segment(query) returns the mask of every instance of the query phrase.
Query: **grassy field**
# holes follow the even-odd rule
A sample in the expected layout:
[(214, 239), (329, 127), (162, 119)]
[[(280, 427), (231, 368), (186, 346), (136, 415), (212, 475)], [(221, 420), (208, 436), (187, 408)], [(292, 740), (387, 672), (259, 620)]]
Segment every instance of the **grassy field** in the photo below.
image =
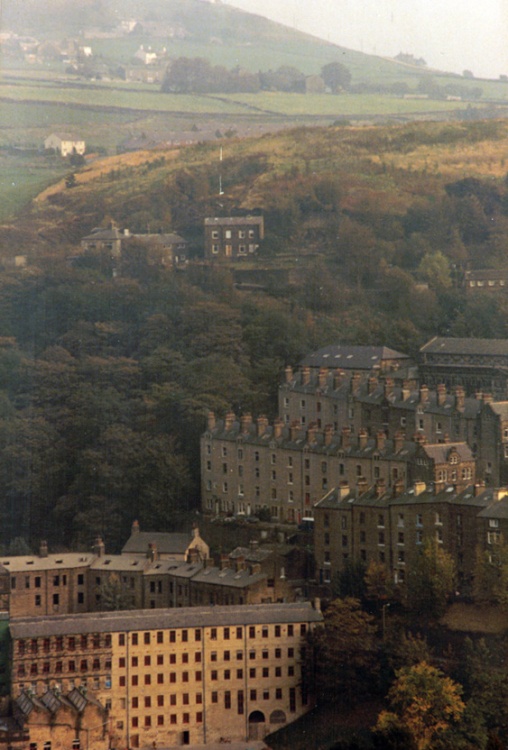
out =
[(0, 221), (5, 221), (26, 205), (41, 191), (47, 186), (53, 183), (69, 172), (68, 166), (46, 164), (42, 158), (24, 159), (15, 158), (3, 153), (0, 157)]

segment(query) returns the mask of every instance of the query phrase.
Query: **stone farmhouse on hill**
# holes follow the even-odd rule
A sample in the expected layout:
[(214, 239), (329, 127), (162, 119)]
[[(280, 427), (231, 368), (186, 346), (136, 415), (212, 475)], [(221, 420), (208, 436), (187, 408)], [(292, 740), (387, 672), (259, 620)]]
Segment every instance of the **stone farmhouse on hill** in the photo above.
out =
[(81, 248), (86, 253), (94, 254), (103, 252), (109, 254), (114, 261), (121, 261), (125, 254), (137, 248), (142, 248), (146, 253), (146, 259), (149, 264), (165, 267), (184, 267), (187, 262), (188, 242), (176, 233), (156, 233), (136, 234), (132, 233), (127, 229), (121, 230), (113, 225), (106, 228), (94, 228), (91, 233), (81, 239)]
[(247, 216), (245, 217), (214, 217), (206, 218), (204, 222), (205, 243), (204, 248), (205, 260), (237, 260), (250, 257), (255, 254), (264, 236), (264, 220), (262, 216)]

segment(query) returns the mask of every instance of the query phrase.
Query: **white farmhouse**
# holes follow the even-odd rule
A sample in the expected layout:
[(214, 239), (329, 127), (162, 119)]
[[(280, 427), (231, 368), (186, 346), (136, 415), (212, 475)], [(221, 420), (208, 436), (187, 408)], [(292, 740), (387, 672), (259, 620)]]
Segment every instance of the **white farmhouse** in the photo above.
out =
[(84, 155), (86, 147), (84, 140), (73, 139), (70, 135), (57, 134), (53, 133), (44, 140), (44, 149), (53, 149), (64, 157), (75, 154)]

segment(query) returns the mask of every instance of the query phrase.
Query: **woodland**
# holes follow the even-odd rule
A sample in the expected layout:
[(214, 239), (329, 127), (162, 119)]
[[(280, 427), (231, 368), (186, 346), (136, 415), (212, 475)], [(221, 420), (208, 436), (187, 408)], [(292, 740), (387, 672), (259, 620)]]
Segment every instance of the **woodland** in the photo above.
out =
[[(4, 548), (23, 542), (34, 546), (44, 537), (56, 548), (88, 548), (99, 532), (112, 552), (119, 549), (136, 517), (144, 528), (176, 528), (199, 508), (199, 440), (208, 410), (275, 414), (277, 386), (285, 364), (296, 364), (305, 353), (326, 343), (384, 344), (413, 355), (433, 335), (501, 337), (507, 335), (508, 307), (505, 295), (466, 295), (462, 283), (466, 268), (505, 267), (508, 244), (507, 123), (495, 120), (452, 124), (423, 123), (400, 126), (306, 128), (249, 139), (229, 138), (220, 163), (216, 144), (204, 143), (178, 150), (156, 151), (96, 161), (44, 193), (10, 223), (0, 226), (0, 240), (5, 267), (0, 276), (0, 526)], [(177, 231), (191, 242), (191, 261), (185, 272), (150, 265), (141, 246), (128, 254), (114, 270), (109, 256), (80, 254), (79, 240), (95, 226), (112, 223), (136, 231)], [(261, 281), (251, 289), (236, 283), (238, 268), (203, 263), (203, 218), (235, 214), (258, 210), (265, 216), (266, 236), (256, 258), (241, 266)], [(13, 271), (7, 260), (25, 254), (28, 267)]]

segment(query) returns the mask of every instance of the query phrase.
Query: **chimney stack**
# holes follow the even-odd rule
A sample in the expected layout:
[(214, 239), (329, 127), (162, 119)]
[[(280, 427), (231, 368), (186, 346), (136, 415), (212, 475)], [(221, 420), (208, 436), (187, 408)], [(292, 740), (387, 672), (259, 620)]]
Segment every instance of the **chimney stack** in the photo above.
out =
[(220, 570), (224, 570), (229, 568), (230, 566), (230, 561), (228, 555), (223, 553), (220, 557)]
[(380, 498), (386, 491), (386, 483), (385, 479), (380, 477), (377, 481), (375, 487), (376, 498)]
[(401, 392), (402, 400), (405, 401), (409, 399), (411, 392), (408, 380), (404, 380), (402, 386)]
[(95, 554), (99, 557), (103, 557), (105, 554), (105, 545), (103, 540), (102, 537), (98, 536), (95, 541), (94, 550), (93, 550)]
[(252, 416), (250, 413), (246, 413), (241, 416), (241, 430), (242, 434), (247, 434), (249, 433), (249, 429), (252, 423)]
[(293, 369), (292, 367), (288, 365), (285, 369), (285, 381), (288, 385), (292, 382), (293, 378)]
[(421, 404), (424, 404), (428, 402), (428, 396), (429, 390), (427, 386), (423, 384), (420, 388), (419, 393), (420, 398), (419, 399)]
[(212, 431), (215, 429), (216, 423), (215, 413), (213, 411), (209, 411), (207, 417), (207, 427), (208, 431)]
[(257, 433), (258, 437), (262, 437), (265, 433), (268, 426), (268, 418), (264, 415), (260, 415), (257, 420)]
[(438, 406), (444, 406), (446, 401), (446, 385), (444, 384), (438, 384), (437, 387), (437, 402)]
[(347, 481), (343, 480), (344, 481), (341, 481), (338, 487), (338, 493), (339, 499), (343, 499), (349, 495), (350, 493), (350, 489), (349, 485)]
[(378, 384), (378, 378), (375, 376), (370, 376), (368, 379), (368, 394), (371, 395), (376, 391)]
[(140, 533), (140, 526), (138, 520), (134, 520), (132, 524), (131, 531), (131, 535), (137, 534)]
[(394, 497), (398, 497), (404, 492), (405, 488), (405, 483), (403, 479), (399, 478), (400, 479), (397, 479), (393, 486), (393, 495)]
[(318, 386), (321, 390), (325, 389), (327, 385), (328, 375), (328, 368), (324, 367), (319, 368), (318, 377)]
[(364, 476), (360, 476), (357, 480), (357, 490), (358, 496), (362, 495), (363, 493), (367, 491), (368, 485), (366, 478)]
[(299, 421), (297, 420), (293, 420), (290, 426), (290, 440), (295, 443), (298, 439), (300, 434), (301, 425)]
[(46, 540), (42, 540), (40, 543), (39, 550), (39, 557), (42, 558), (47, 558), (48, 556), (48, 544)]
[(147, 556), (150, 561), (153, 562), (157, 561), (159, 559), (159, 555), (156, 543), (154, 542), (150, 542), (148, 546), (148, 551)]
[(316, 439), (317, 429), (315, 423), (309, 425), (307, 432), (307, 442), (310, 446), (316, 443)]
[(384, 395), (385, 399), (387, 399), (392, 395), (394, 386), (394, 382), (392, 378), (386, 378), (384, 385)]
[(334, 371), (333, 382), (333, 386), (334, 390), (335, 390), (339, 389), (343, 382), (344, 377), (346, 373), (341, 369), (339, 368)]
[(399, 453), (402, 449), (404, 444), (405, 438), (405, 433), (399, 430), (395, 433), (394, 438), (394, 442), (393, 446), (394, 450), (395, 453)]
[(302, 385), (308, 385), (310, 382), (310, 374), (311, 372), (310, 367), (306, 366), (304, 367), (303, 367), (301, 371)]
[(484, 393), (482, 399), (484, 404), (485, 403), (489, 403), (493, 402), (493, 395), (490, 393)]
[(333, 425), (327, 424), (324, 429), (324, 442), (325, 446), (329, 446), (332, 442), (334, 432)]
[(360, 373), (355, 372), (351, 377), (350, 386), (350, 390), (353, 395), (357, 394), (359, 389), (361, 380), (361, 376)]
[(226, 415), (224, 422), (224, 430), (227, 432), (231, 430), (235, 421), (235, 413), (231, 411), (229, 411)]
[(366, 429), (362, 427), (359, 431), (358, 436), (358, 442), (360, 450), (364, 450), (367, 446), (368, 440), (368, 433)]
[(415, 496), (419, 496), (421, 494), (426, 491), (426, 483), (422, 481), (416, 481), (414, 484), (414, 488), (413, 486)]
[(376, 437), (376, 449), (379, 451), (383, 451), (385, 447), (386, 440), (386, 436), (384, 432), (380, 430), (380, 431), (377, 432)]
[(273, 429), (273, 435), (275, 439), (279, 439), (282, 435), (284, 424), (283, 420), (281, 418), (277, 418), (274, 420)]
[(349, 448), (350, 446), (351, 432), (351, 428), (350, 428), (346, 426), (342, 428), (341, 435), (341, 448)]
[(485, 483), (483, 480), (479, 480), (475, 482), (474, 489), (474, 496), (476, 497), (483, 493), (485, 490)]
[(455, 386), (455, 406), (456, 410), (460, 411), (464, 411), (465, 399), (465, 389), (461, 386)]

